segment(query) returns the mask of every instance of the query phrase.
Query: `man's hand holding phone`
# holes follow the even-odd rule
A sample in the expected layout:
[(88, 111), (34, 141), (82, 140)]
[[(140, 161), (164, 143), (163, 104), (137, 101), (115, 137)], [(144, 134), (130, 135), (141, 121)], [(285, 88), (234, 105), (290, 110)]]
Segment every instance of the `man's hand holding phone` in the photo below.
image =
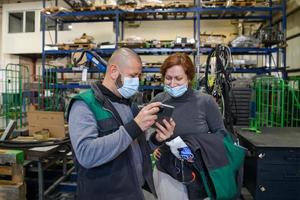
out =
[(142, 130), (143, 131), (147, 130), (149, 128), (155, 124), (156, 133), (155, 137), (158, 142), (162, 142), (172, 136), (175, 126), (175, 124), (174, 119), (173, 121), (171, 117), (174, 107), (172, 106), (167, 105), (160, 103), (162, 102), (154, 102), (142, 107), (142, 108), (139, 113), (134, 119), (135, 121)]
[(158, 117), (157, 118), (157, 114), (159, 111), (159, 106), (162, 104), (159, 102), (154, 102), (156, 103), (151, 103), (143, 107), (138, 114), (134, 119), (135, 121), (141, 129), (142, 131), (146, 131), (149, 128), (154, 124)]

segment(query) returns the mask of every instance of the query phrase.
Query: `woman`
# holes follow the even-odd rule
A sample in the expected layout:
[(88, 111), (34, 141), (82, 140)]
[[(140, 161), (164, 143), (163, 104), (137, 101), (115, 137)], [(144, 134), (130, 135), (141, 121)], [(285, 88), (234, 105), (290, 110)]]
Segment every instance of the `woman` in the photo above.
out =
[[(156, 96), (152, 101), (159, 101), (174, 106), (175, 108), (172, 115), (172, 119), (176, 122), (176, 126), (174, 130), (174, 134), (172, 138), (194, 134), (208, 133), (209, 132), (214, 133), (220, 130), (225, 130), (221, 115), (217, 105), (213, 97), (206, 94), (203, 94), (191, 88), (192, 82), (195, 75), (195, 68), (190, 58), (185, 53), (175, 53), (167, 58), (164, 62), (161, 68), (161, 71), (164, 82), (164, 91)], [(188, 196), (190, 188), (182, 183), (173, 178), (164, 171), (168, 162), (162, 161), (163, 154), (164, 154), (162, 149), (158, 149), (154, 152), (154, 156), (158, 159), (154, 171), (154, 181), (159, 200), (176, 200), (199, 199), (207, 197), (203, 186), (196, 190), (198, 194), (194, 194), (192, 198)], [(198, 187), (201, 183), (201, 180), (197, 178)]]

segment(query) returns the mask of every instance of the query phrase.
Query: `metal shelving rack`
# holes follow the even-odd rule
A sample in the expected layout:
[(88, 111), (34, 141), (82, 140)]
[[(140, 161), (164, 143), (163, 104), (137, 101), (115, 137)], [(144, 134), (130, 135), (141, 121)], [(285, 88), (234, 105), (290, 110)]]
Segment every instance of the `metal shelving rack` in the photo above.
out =
[[(265, 7), (202, 7), (199, 0), (194, 0), (194, 7), (188, 8), (174, 8), (152, 9), (143, 9), (131, 11), (118, 9), (110, 10), (81, 11), (71, 12), (60, 12), (50, 15), (42, 14), (42, 56), (43, 74), (45, 74), (45, 61), (47, 55), (69, 55), (75, 52), (79, 52), (82, 50), (45, 50), (45, 18), (50, 17), (56, 20), (56, 23), (75, 23), (98, 22), (114, 22), (115, 34), (115, 48), (107, 49), (96, 49), (94, 50), (102, 56), (109, 56), (118, 46), (118, 41), (124, 37), (124, 21), (149, 21), (172, 20), (193, 20), (194, 24), (194, 37), (196, 40), (196, 48), (140, 48), (134, 49), (139, 55), (164, 55), (176, 52), (183, 52), (194, 55), (194, 60), (198, 73), (200, 73), (200, 55), (207, 55), (211, 50), (211, 48), (204, 48), (200, 46), (200, 20), (215, 20), (238, 19), (242, 19), (246, 21), (257, 22), (267, 22), (269, 26), (272, 26), (273, 14), (280, 12), (282, 16), (281, 30), (286, 34), (286, 0), (282, 0), (280, 5), (272, 5), (272, 0), (269, 0), (269, 6)], [(286, 51), (285, 47), (277, 47), (255, 48), (231, 48), (233, 55), (260, 55), (265, 56), (265, 66), (251, 69), (245, 69), (233, 68), (232, 73), (268, 73), (282, 71), (285, 78), (286, 72)], [(58, 87), (64, 89), (75, 88), (86, 88), (86, 85), (61, 85)], [(277, 53), (276, 66), (271, 68), (272, 54)], [(74, 71), (67, 69), (60, 69), (56, 72), (65, 73), (74, 73)], [(145, 73), (159, 72), (159, 68), (154, 68), (150, 70), (144, 70)], [(56, 25), (55, 36), (55, 42), (57, 42), (58, 35)], [(43, 0), (43, 9), (46, 5), (45, 0)], [(163, 17), (157, 17), (153, 14), (161, 15)], [(91, 74), (96, 71), (90, 70)], [(164, 15), (169, 17), (164, 19)], [(281, 55), (281, 60), (278, 59)], [(57, 7), (57, 0), (55, 4)], [(175, 14), (182, 14), (178, 16)]]

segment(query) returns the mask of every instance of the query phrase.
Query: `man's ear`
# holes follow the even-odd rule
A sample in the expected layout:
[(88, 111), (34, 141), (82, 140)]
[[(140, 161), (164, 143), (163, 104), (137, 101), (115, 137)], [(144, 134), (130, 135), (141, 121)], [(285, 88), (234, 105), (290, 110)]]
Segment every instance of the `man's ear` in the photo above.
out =
[(112, 64), (113, 65), (110, 65), (108, 69), (111, 77), (114, 81), (115, 80), (119, 77), (119, 73), (118, 68), (117, 66)]

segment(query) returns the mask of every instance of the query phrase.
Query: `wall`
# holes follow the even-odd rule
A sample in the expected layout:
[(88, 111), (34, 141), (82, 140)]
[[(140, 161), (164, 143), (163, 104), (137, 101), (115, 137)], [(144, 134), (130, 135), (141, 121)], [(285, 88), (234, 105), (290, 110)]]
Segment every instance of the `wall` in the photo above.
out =
[[(42, 34), (40, 26), (40, 11), (42, 8), (41, 2), (34, 2), (30, 3), (10, 4), (3, 4), (3, 22), (2, 26), (3, 32), (2, 39), (5, 38), (3, 45), (3, 53), (8, 54), (36, 53), (41, 53), (42, 49), (42, 44), (41, 46), (42, 38)], [(59, 34), (58, 42), (63, 42), (72, 41), (75, 37), (80, 37), (83, 32), (85, 32), (88, 34), (93, 34), (97, 41), (113, 41), (114, 38), (112, 34), (112, 23), (101, 23), (101, 25), (95, 23), (89, 24), (73, 24), (73, 28), (72, 31), (60, 31)], [(8, 33), (8, 13), (14, 11), (25, 11), (23, 10), (35, 11), (35, 32), (31, 33)], [(55, 37), (54, 35), (54, 31), (46, 31), (46, 44), (51, 44)]]
[(28, 69), (29, 75), (29, 79), (31, 83), (34, 79), (33, 75), (34, 73), (33, 74), (34, 67), (35, 67), (33, 62), (32, 59), (28, 58), (29, 57), (20, 56), (19, 59), (20, 57), (19, 64), (20, 64), (27, 67)]
[[(146, 39), (147, 40), (155, 39), (166, 40), (173, 40), (178, 36), (192, 38), (193, 36), (193, 20), (184, 20), (182, 21), (151, 21), (141, 22), (140, 27), (136, 28), (127, 28), (124, 33), (124, 38), (131, 36), (138, 36)], [(200, 26), (200, 32), (210, 34), (223, 34), (227, 36), (226, 41), (227, 42), (231, 41), (233, 38), (230, 33), (236, 33), (237, 31), (236, 26), (232, 25), (230, 20), (202, 20)], [(156, 61), (158, 60), (163, 61), (167, 56), (160, 56), (159, 58), (156, 56), (143, 56), (143, 61)], [(201, 63), (205, 62), (205, 55), (201, 59)]]
[(0, 69), (2, 67), (1, 65), (2, 61), (1, 63), (2, 57), (2, 7), (0, 7)]

